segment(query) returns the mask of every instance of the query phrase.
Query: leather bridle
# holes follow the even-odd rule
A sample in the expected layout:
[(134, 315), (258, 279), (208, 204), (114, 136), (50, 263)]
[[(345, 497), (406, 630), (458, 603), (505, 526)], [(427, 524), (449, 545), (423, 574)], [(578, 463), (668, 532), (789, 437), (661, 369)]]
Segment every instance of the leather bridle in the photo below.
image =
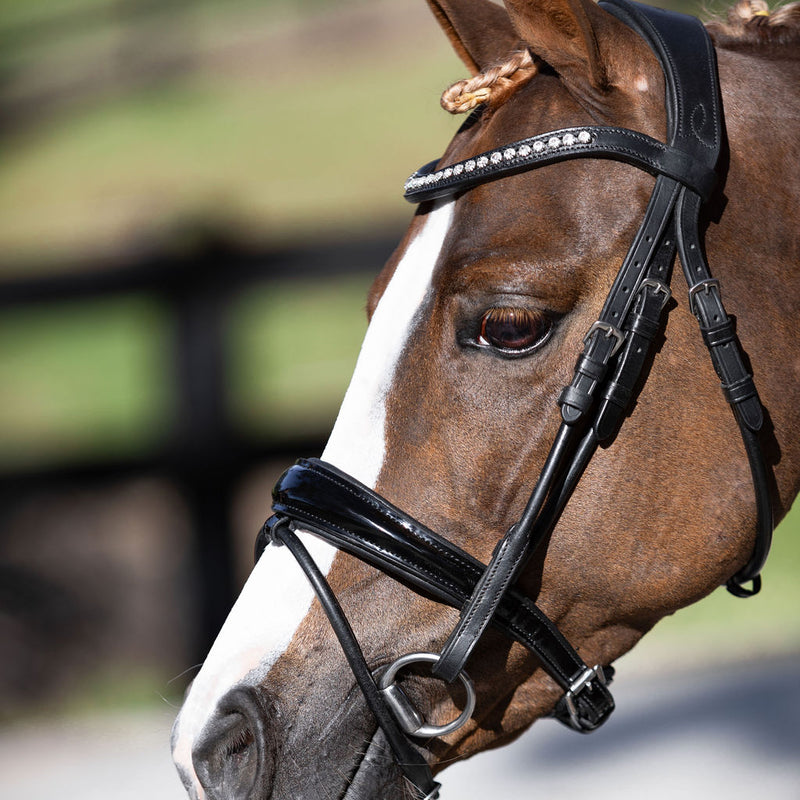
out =
[[(644, 38), (660, 62), (666, 79), (667, 144), (627, 129), (597, 126), (564, 129), (541, 134), (439, 169), (433, 161), (408, 179), (405, 196), (413, 204), (452, 196), (505, 176), (574, 158), (610, 158), (632, 164), (657, 176), (643, 220), (596, 321), (587, 332), (572, 380), (560, 394), (561, 426), (522, 516), (501, 539), (486, 566), (332, 465), (313, 459), (300, 461), (283, 475), (274, 489), (273, 515), (265, 524), (256, 543), (257, 559), (269, 543), (288, 546), (313, 585), (367, 701), (403, 772), (425, 800), (438, 797), (438, 787), (426, 762), (409, 737), (432, 738), (462, 725), (471, 715), (474, 691), (463, 667), (489, 624), (530, 650), (564, 693), (552, 715), (579, 732), (590, 732), (603, 724), (615, 706), (608, 688), (611, 667), (588, 666), (535, 603), (514, 587), (523, 567), (551, 533), (597, 446), (612, 440), (629, 411), (663, 324), (673, 264), (678, 251), (689, 288), (689, 302), (744, 440), (755, 491), (757, 522), (755, 547), (749, 562), (726, 582), (730, 592), (741, 597), (757, 594), (772, 535), (773, 521), (768, 469), (759, 438), (765, 415), (731, 318), (724, 310), (718, 281), (711, 276), (704, 254), (699, 217), (717, 182), (716, 168), (724, 134), (715, 52), (706, 30), (698, 19), (621, 0), (603, 0), (601, 5)], [(371, 670), (330, 587), (294, 532), (308, 531), (380, 570), (428, 598), (461, 609), (459, 621), (439, 653), (411, 653), (378, 672)], [(443, 727), (429, 726), (393, 679), (398, 670), (412, 662), (431, 662), (433, 674), (449, 682), (460, 680), (468, 692), (465, 710), (455, 722)]]

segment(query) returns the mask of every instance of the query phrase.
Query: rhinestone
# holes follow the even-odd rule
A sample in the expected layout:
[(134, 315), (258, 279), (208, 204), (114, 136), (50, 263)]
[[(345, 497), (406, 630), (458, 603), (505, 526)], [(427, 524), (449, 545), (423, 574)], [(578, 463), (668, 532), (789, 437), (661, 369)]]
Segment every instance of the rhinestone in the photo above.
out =
[(579, 142), (586, 144), (590, 142), (592, 138), (590, 133), (587, 131), (580, 131), (577, 136)]
[(551, 137), (548, 141), (548, 146), (552, 149), (556, 149), (561, 146), (561, 140), (557, 137)]
[(473, 172), (476, 167), (476, 161), (471, 159), (467, 161), (464, 165), (464, 169), (468, 172)]
[(545, 144), (541, 141), (536, 141), (533, 145), (533, 150), (537, 153), (541, 153), (545, 148)]
[(506, 148), (503, 153), (503, 158), (506, 160), (512, 160), (516, 156), (516, 152), (514, 148)]
[(465, 168), (464, 164), (458, 164), (453, 167), (453, 174), (458, 176), (462, 174)]
[(443, 179), (442, 178), (443, 176), (442, 172), (435, 172), (433, 175), (433, 180), (434, 182), (438, 182)]
[(484, 167), (489, 163), (489, 159), (485, 156), (482, 156), (477, 159), (476, 163), (479, 168), (483, 168)]
[(498, 164), (504, 159), (501, 153), (496, 151), (491, 154), (490, 159), (493, 164)]
[(448, 168), (444, 170), (443, 174), (443, 178), (445, 179), (449, 179), (453, 174), (453, 170), (452, 168)]
[(566, 146), (570, 146), (574, 145), (576, 141), (576, 137), (572, 134), (569, 133), (564, 135), (563, 140), (563, 144)]
[(528, 145), (523, 145), (519, 148), (518, 153), (520, 157), (526, 157), (530, 155), (532, 148)]
[(435, 180), (435, 176), (434, 174), (430, 174), (426, 176), (425, 181), (426, 185), (434, 184)]

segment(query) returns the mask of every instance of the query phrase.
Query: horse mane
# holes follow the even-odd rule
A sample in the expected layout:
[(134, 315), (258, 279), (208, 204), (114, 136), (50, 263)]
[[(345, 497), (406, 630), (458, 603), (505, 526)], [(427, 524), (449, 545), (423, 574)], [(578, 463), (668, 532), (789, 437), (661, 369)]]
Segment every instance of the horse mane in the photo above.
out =
[[(728, 12), (725, 20), (715, 19), (708, 22), (706, 26), (716, 46), (730, 49), (743, 45), (776, 45), (797, 44), (800, 40), (800, 0), (796, 0), (771, 12), (765, 0), (739, 0)], [(486, 68), (471, 78), (459, 80), (444, 91), (441, 98), (441, 106), (451, 114), (467, 113), (481, 104), (495, 108), (506, 101), (517, 89), (531, 80), (538, 72), (541, 61), (527, 49), (513, 51), (501, 61)]]

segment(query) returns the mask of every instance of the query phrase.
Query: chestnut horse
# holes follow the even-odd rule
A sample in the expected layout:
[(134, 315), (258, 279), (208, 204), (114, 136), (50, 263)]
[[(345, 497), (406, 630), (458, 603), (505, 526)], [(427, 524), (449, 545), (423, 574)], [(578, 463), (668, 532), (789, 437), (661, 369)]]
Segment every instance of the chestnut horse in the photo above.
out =
[[(330, 483), (378, 508), (416, 537), (471, 570), (488, 562), (501, 566), (501, 546), (515, 530), (562, 425), (575, 363), (635, 239), (658, 178), (625, 160), (580, 157), (510, 173), (422, 201), (402, 242), (373, 285), (367, 304), (370, 323), (356, 369), (323, 457)], [(460, 617), (422, 578), (384, 571), (294, 523), (263, 553), (188, 695), (172, 735), (175, 763), (192, 798), (368, 799), (436, 796), (436, 786), (414, 781), (357, 681), (326, 614), (339, 635), (347, 616), (371, 673), (410, 653), (439, 653)], [(623, 423), (585, 465), (568, 501), (542, 530), (535, 552), (510, 574), (523, 612), (535, 606), (553, 623), (580, 664), (610, 666), (662, 618), (748, 571), (757, 542), (757, 511), (747, 453), (706, 348), (723, 345), (701, 339), (695, 317), (697, 290), (678, 292), (677, 275), (666, 321), (644, 363)], [(800, 450), (794, 444), (800, 421), (796, 312), (800, 288), (800, 227), (793, 219), (800, 202), (800, 4), (769, 14), (761, 0), (746, 0), (724, 22), (710, 24), (726, 132), (700, 225), (707, 258), (717, 280), (703, 280), (700, 293), (721, 292), (732, 312), (766, 412), (757, 437), (767, 465), (769, 500), (779, 520), (799, 490)], [(589, 146), (601, 125), (666, 142), (668, 77), (652, 47), (620, 17), (586, 0), (429, 0), (436, 17), (471, 74), (442, 100), (451, 110), (474, 110), (439, 163), (470, 173), (483, 152), (498, 162), (536, 149)], [(517, 616), (505, 626), (480, 628), (450, 677), (470, 676), (476, 699), (462, 727), (442, 735), (416, 734), (410, 757), (436, 773), (449, 763), (510, 741), (542, 716), (565, 715), (562, 700), (587, 686), (606, 691), (600, 669), (591, 668), (565, 692), (542, 656), (508, 637)], [(441, 722), (458, 716), (466, 701), (459, 687), (419, 669), (402, 683), (425, 718)], [(304, 573), (314, 571), (338, 598), (340, 611), (319, 602)], [(276, 503), (318, 468), (312, 464), (281, 483)], [(408, 183), (410, 193), (437, 181), (428, 167)], [(571, 132), (523, 146), (519, 141), (560, 128)], [(316, 566), (298, 567), (300, 541)], [(604, 322), (598, 340), (619, 332)], [(728, 387), (728, 400), (737, 404), (744, 395)], [(691, 117), (693, 131), (708, 120)], [(311, 513), (306, 528), (319, 532)]]

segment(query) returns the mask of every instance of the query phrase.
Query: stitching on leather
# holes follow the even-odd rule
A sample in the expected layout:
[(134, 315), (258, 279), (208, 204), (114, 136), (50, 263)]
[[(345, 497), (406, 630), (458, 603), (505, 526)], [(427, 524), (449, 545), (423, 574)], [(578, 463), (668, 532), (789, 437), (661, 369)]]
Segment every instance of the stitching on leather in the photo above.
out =
[[(333, 523), (324, 517), (313, 513), (293, 502), (281, 503), (288, 511), (292, 511), (299, 516), (304, 516), (336, 531), (345, 538), (349, 537), (413, 570), (418, 571), (436, 583), (450, 590), (457, 596), (466, 599), (460, 586), (439, 573), (431, 570), (395, 552), (382, 547), (363, 536)], [(501, 615), (499, 619), (506, 628), (518, 635), (523, 642), (538, 656), (545, 666), (562, 678), (565, 682), (569, 682), (569, 674), (540, 647), (535, 640), (539, 633), (535, 630), (528, 630), (518, 622), (514, 622), (510, 619), (504, 620)], [(521, 612), (538, 628), (544, 628), (552, 634), (556, 634), (564, 656), (575, 663), (566, 643), (553, 626), (548, 624), (535, 613), (533, 603), (530, 608), (524, 601), (518, 601)], [(326, 473), (312, 465), (307, 465), (306, 468), (338, 485), (357, 497), (361, 496), (335, 476)], [(468, 564), (455, 565), (452, 553), (443, 548), (443, 552), (450, 560), (453, 566), (464, 567)], [(363, 561), (370, 563), (368, 559), (357, 555)], [(475, 576), (476, 572), (469, 564), (469, 568)], [(370, 503), (374, 508), (376, 503)]]
[[(381, 504), (371, 495), (357, 491), (351, 486), (334, 475), (311, 463), (307, 463), (303, 466), (323, 479), (335, 484), (359, 500), (365, 502), (386, 520), (402, 524), (402, 517), (396, 514), (390, 514), (385, 506)], [(410, 530), (402, 526), (407, 533), (444, 555), (450, 555), (449, 551), (439, 543), (426, 535), (422, 536), (412, 526)]]
[[(337, 525), (326, 518), (313, 513), (302, 507), (289, 502), (280, 504), (286, 509), (294, 512), (297, 517), (304, 517), (316, 521), (324, 527), (328, 527), (340, 533), (345, 538), (350, 537), (368, 546), (372, 549), (410, 568), (414, 571), (418, 571), (433, 579), (432, 583), (440, 582), (441, 585), (451, 590), (457, 595), (462, 595), (463, 593), (460, 587), (449, 579), (431, 571), (423, 565), (415, 563), (397, 552), (387, 549), (355, 532)], [(360, 557), (363, 562), (370, 563), (366, 558)]]
[[(689, 124), (694, 137), (704, 148), (714, 151), (718, 144), (717, 130), (719, 130), (716, 104), (716, 94), (715, 91), (712, 95), (712, 114), (714, 122), (714, 143), (707, 144), (695, 129), (690, 115)], [(662, 53), (666, 55), (670, 65), (670, 72), (674, 75), (678, 74), (677, 68), (671, 52), (666, 46), (665, 41), (660, 31), (648, 20), (648, 27), (651, 33), (660, 43)], [(678, 121), (686, 120), (686, 111), (681, 82), (677, 80), (674, 82), (676, 93), (676, 101), (679, 108), (677, 116)], [(708, 76), (713, 87), (715, 81), (712, 65), (714, 56), (710, 57), (707, 56), (705, 60), (708, 68)], [(704, 36), (706, 52), (713, 48), (708, 36)]]
[[(534, 633), (527, 630), (518, 623), (510, 621), (505, 624), (512, 632), (518, 634), (525, 646), (536, 654), (543, 663), (545, 670), (554, 672), (563, 680), (565, 684), (569, 684), (570, 675), (533, 639)], [(571, 662), (576, 663), (569, 652), (564, 651)]]
[(506, 591), (524, 552), (524, 550), (514, 561), (508, 570), (506, 575), (499, 587), (499, 592), (495, 590), (490, 597), (489, 604), (480, 619), (477, 630), (468, 633), (465, 629), (478, 612), (479, 606), (483, 604), (483, 599), (488, 595), (493, 576), (497, 574), (501, 566), (499, 557), (490, 567), (490, 572), (480, 591), (476, 602), (472, 604), (467, 615), (459, 625), (463, 632), (458, 638), (466, 642), (469, 648), (479, 638), (489, 620), (494, 614)]

